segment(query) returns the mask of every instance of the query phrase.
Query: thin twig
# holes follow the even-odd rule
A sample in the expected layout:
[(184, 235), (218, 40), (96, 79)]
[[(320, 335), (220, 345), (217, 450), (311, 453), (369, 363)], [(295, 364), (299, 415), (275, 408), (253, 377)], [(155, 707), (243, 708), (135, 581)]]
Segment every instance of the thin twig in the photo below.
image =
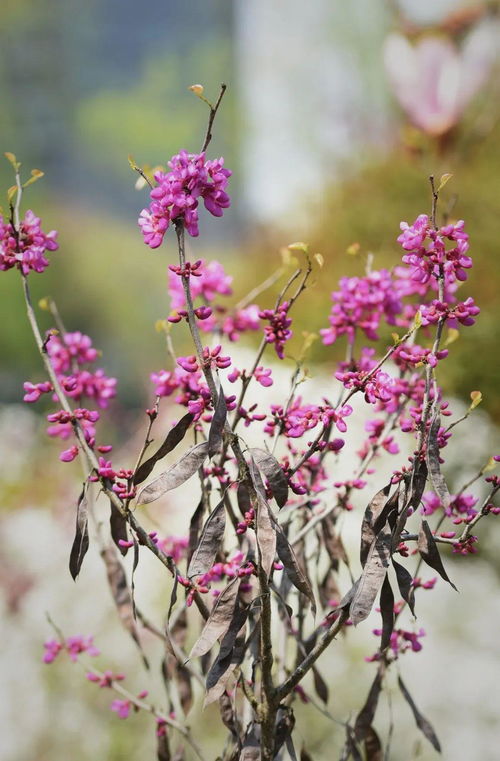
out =
[(348, 617), (345, 611), (342, 612), (332, 625), (328, 628), (318, 640), (313, 648), (289, 677), (277, 690), (277, 698), (281, 701), (293, 690), (311, 668), (322, 653), (339, 632), (344, 624)]
[(205, 152), (212, 138), (212, 133), (211, 131), (216, 114), (220, 105), (225, 92), (227, 88), (226, 84), (222, 83), (220, 92), (217, 100), (214, 106), (210, 106), (210, 112), (208, 124), (206, 133), (203, 145), (201, 151), (202, 153)]
[(133, 168), (144, 180), (150, 188), (151, 189), (155, 188), (145, 173), (142, 168), (134, 164)]
[[(238, 400), (232, 425), (233, 433), (242, 417), (241, 409), (246, 393), (256, 370), (260, 362), (268, 343), (264, 337), (263, 337), (258, 348), (256, 356), (251, 370), (247, 376), (243, 379), (241, 392)], [(300, 276), (301, 270), (297, 269), (290, 277), (280, 292), (276, 300), (273, 311), (277, 311), (286, 293), (295, 280)]]
[(275, 271), (272, 275), (265, 280), (259, 285), (254, 288), (242, 299), (234, 307), (236, 311), (240, 310), (252, 303), (255, 298), (263, 292), (267, 290), (279, 280), (279, 279), (285, 271), (285, 267), (283, 266)]

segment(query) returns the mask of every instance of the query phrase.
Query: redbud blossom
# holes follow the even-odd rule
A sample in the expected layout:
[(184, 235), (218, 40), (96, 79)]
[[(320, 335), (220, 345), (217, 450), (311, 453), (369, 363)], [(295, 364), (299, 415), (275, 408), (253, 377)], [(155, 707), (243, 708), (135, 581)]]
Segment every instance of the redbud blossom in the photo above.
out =
[(77, 446), (74, 445), (68, 449), (61, 452), (58, 458), (63, 462), (70, 462), (74, 460), (77, 456), (79, 451)]
[(189, 154), (184, 149), (167, 163), (171, 169), (167, 172), (159, 171), (153, 176), (158, 184), (150, 193), (151, 201), (149, 208), (142, 211), (139, 218), (139, 224), (146, 244), (153, 248), (160, 246), (170, 222), (181, 222), (191, 236), (198, 236), (198, 207), (199, 199), (203, 199), (205, 207), (213, 216), (222, 216), (224, 209), (230, 207), (230, 198), (226, 192), (227, 185), (231, 172), (223, 167), (224, 159), (205, 161), (205, 154)]
[(264, 328), (264, 335), (267, 343), (274, 343), (276, 353), (279, 359), (284, 359), (284, 348), (285, 344), (292, 336), (292, 332), (290, 328), (292, 321), (288, 316), (289, 302), (283, 302), (275, 311), (270, 309), (263, 310), (259, 313), (259, 317), (270, 321), (270, 325)]
[(43, 272), (50, 263), (44, 254), (48, 251), (56, 251), (59, 247), (56, 241), (57, 231), (52, 231), (47, 234), (43, 233), (40, 226), (41, 220), (29, 209), (20, 223), (18, 235), (10, 223), (5, 221), (0, 213), (0, 270), (8, 270), (16, 266), (24, 275), (28, 275), (30, 271)]

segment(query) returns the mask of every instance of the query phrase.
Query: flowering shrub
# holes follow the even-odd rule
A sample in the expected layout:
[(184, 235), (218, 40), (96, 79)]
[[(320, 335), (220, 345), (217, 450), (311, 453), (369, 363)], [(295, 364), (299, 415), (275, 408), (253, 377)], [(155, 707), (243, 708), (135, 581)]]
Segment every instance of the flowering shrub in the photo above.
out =
[[(219, 758), (271, 760), (285, 747), (294, 759), (294, 702), (328, 701), (330, 691), (318, 668), (320, 657), (340, 632), (363, 623), (378, 604), (382, 624), (373, 631), (379, 639), (377, 651), (364, 659), (378, 664), (368, 699), (353, 720), (346, 720), (343, 759), (378, 758), (383, 744), (373, 724), (378, 701), (392, 664), (404, 654), (421, 652), (424, 629), (415, 627), (416, 590), (432, 590), (438, 577), (451, 584), (438, 547), (463, 555), (476, 553), (478, 521), (500, 512), (493, 500), (500, 487), (499, 476), (486, 475), (500, 458), (495, 455), (471, 481), (450, 494), (440, 467), (454, 427), (478, 405), (482, 396), (475, 390), (467, 415), (455, 420), (437, 382), (438, 365), (447, 358), (442, 331), (468, 329), (480, 312), (471, 296), (460, 302), (456, 296), (472, 265), (464, 221), (437, 223), (439, 191), (431, 177), (432, 210), (401, 226), (402, 261), (389, 270), (368, 269), (364, 277), (344, 277), (333, 291), (330, 325), (320, 332), (325, 345), (344, 341), (347, 357), (333, 368), (331, 398), (307, 399), (301, 362), (287, 358), (287, 344), (294, 330), (294, 308), (322, 257), (310, 258), (305, 243), (289, 246), (306, 261), (286, 281), (273, 304), (252, 303), (265, 289), (257, 288), (233, 309), (227, 306), (232, 279), (218, 262), (186, 261), (184, 235), (197, 236), (199, 199), (217, 217), (231, 204), (226, 190), (230, 174), (222, 162), (205, 159), (214, 119), (225, 88), (214, 106), (210, 105), (209, 127), (201, 154), (181, 152), (169, 162), (170, 171), (155, 172), (150, 207), (141, 213), (139, 223), (147, 246), (158, 249), (170, 227), (177, 244), (178, 261), (168, 265), (170, 305), (168, 339), (171, 367), (150, 373), (156, 399), (147, 411), (144, 444), (134, 464), (113, 462), (111, 445), (101, 439), (99, 410), (111, 409), (117, 380), (91, 368), (99, 356), (89, 336), (65, 330), (54, 302), (45, 302), (55, 325), (43, 336), (30, 298), (29, 277), (49, 265), (43, 253), (56, 247), (54, 232), (45, 236), (31, 211), (20, 221), (23, 186), (18, 161), (9, 153), (17, 182), (10, 194), (10, 219), (1, 223), (0, 262), (20, 270), (30, 324), (48, 379), (24, 383), (25, 401), (30, 404), (49, 394), (57, 408), (48, 415), (49, 433), (71, 444), (59, 457), (64, 463), (81, 458), (87, 476), (76, 507), (76, 528), (69, 565), (74, 580), (79, 576), (91, 536), (96, 535), (119, 616), (147, 662), (140, 635), (144, 627), (163, 640), (167, 653), (162, 669), (170, 704), (164, 709), (148, 701), (148, 691), (125, 688), (126, 675), (87, 667), (87, 680), (116, 694), (110, 707), (122, 720), (143, 709), (154, 716), (159, 759), (167, 759), (179, 739), (197, 758), (206, 759), (201, 740), (185, 719), (203, 681), (205, 704), (217, 702), (229, 736)], [(368, 502), (360, 521), (360, 573), (355, 582), (341, 591), (341, 567), (354, 568), (341, 538), (341, 516), (354, 509), (353, 494), (364, 491), (382, 450), (398, 458), (406, 436), (409, 454)], [(149, 504), (197, 476), (201, 500), (179, 537), (145, 529), (136, 506)], [(163, 628), (144, 619), (134, 593), (134, 574), (143, 550), (153, 553), (172, 579), (172, 593)], [(353, 474), (342, 481), (335, 476), (337, 462), (343, 457), (354, 408), (350, 401), (356, 396), (371, 413)], [(45, 642), (44, 662), (51, 663), (65, 651), (73, 661), (99, 655), (90, 636), (66, 637), (56, 628), (56, 637)], [(262, 357), (271, 344), (279, 361), (291, 364), (291, 391), (279, 404), (266, 402), (265, 390), (275, 382)], [(254, 363), (244, 368), (234, 366), (230, 346), (248, 331), (261, 333)], [(399, 675), (398, 685), (428, 741), (439, 751), (439, 741)], [(171, 397), (171, 427), (153, 452), (159, 407), (165, 397)], [(187, 321), (194, 345), (193, 355), (181, 357), (175, 354), (176, 329)], [(400, 331), (381, 352), (374, 345), (384, 324)], [(110, 517), (109, 540), (93, 528), (104, 509)], [(176, 449), (176, 463), (151, 478), (155, 466)], [(481, 479), (487, 491), (482, 501), (468, 489)], [(254, 448), (246, 443), (246, 428), (251, 428), (263, 445)], [(258, 402), (248, 405), (248, 387), (259, 385)], [(129, 577), (121, 557), (133, 553), (133, 568)], [(94, 505), (93, 482), (105, 499)], [(422, 579), (419, 575), (427, 565), (437, 576)]]

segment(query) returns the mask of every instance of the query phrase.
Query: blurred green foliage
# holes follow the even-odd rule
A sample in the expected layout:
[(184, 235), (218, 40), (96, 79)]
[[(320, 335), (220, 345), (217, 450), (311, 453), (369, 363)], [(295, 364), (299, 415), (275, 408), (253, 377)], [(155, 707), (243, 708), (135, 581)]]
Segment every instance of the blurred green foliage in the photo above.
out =
[[(204, 83), (212, 83), (205, 94), (208, 99), (216, 100), (218, 93), (218, 84), (230, 72), (231, 50), (227, 41), (222, 40), (216, 48), (210, 43), (198, 46), (196, 58), (190, 57), (184, 60), (178, 55), (157, 56), (147, 60), (139, 79), (129, 88), (104, 89), (79, 102), (76, 117), (77, 128), (90, 163), (115, 175), (123, 182), (131, 181), (126, 156), (132, 152), (139, 165), (148, 163), (152, 166), (163, 164), (183, 147), (193, 151), (202, 144), (204, 120), (208, 108), (188, 90), (189, 86), (198, 82), (202, 71)], [(217, 155), (223, 145), (227, 166), (234, 166), (234, 146), (231, 137), (234, 126), (236, 98), (227, 98), (218, 117), (211, 152)]]

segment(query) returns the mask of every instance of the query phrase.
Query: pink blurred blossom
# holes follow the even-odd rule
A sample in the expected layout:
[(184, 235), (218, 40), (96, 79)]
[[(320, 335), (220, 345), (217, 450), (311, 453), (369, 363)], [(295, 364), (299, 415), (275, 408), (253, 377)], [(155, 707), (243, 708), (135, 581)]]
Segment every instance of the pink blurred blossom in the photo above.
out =
[(432, 136), (442, 136), (458, 123), (469, 103), (487, 81), (496, 57), (496, 43), (491, 26), (487, 23), (477, 25), (468, 35), (460, 47), (446, 37), (434, 35), (422, 36), (413, 44), (401, 34), (393, 33), (387, 38), (384, 49), (384, 60), (390, 83), (396, 97), (413, 124)]

